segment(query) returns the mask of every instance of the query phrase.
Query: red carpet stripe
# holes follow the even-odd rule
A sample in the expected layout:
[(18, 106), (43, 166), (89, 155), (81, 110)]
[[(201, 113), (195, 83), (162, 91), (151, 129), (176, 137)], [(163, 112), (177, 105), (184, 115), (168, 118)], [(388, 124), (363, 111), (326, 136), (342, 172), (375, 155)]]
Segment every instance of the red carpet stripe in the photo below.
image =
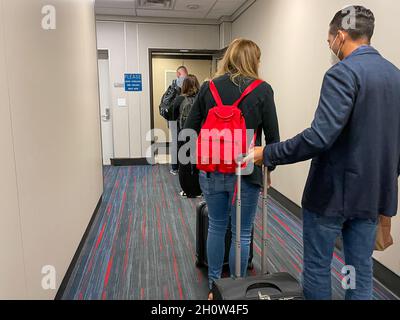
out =
[(338, 260), (338, 261), (344, 265), (345, 265), (345, 261), (336, 254), (336, 252), (334, 252), (333, 257)]
[(156, 205), (157, 224), (158, 236), (159, 241), (159, 245), (160, 253), (164, 252), (163, 251), (163, 244), (162, 233), (163, 235), (161, 223), (160, 209), (159, 205)]
[(115, 254), (115, 246), (116, 240), (118, 236), (120, 228), (120, 223), (122, 215), (124, 211), (126, 201), (127, 197), (126, 190), (128, 182), (129, 181), (127, 181), (123, 191), (123, 196), (119, 214), (117, 222), (117, 224), (113, 239), (112, 248), (112, 254), (110, 258), (108, 263), (107, 270), (104, 280), (103, 291), (103, 300), (105, 299), (107, 286), (108, 286), (111, 269), (112, 268)]
[(179, 206), (178, 211), (183, 229), (185, 240), (186, 243), (189, 250), (192, 254), (193, 258), (193, 263), (195, 263), (196, 259), (196, 253), (194, 248), (193, 247), (192, 243), (189, 238), (188, 233), (187, 227), (184, 219), (183, 216), (181, 208)]
[(180, 301), (181, 300), (183, 299), (183, 295), (181, 283), (179, 277), (179, 270), (175, 253), (175, 249), (174, 244), (172, 237), (171, 231), (168, 225), (167, 224), (167, 228), (168, 236), (169, 238), (172, 251), (173, 264), (173, 268), (175, 276), (175, 280), (178, 287), (179, 297)]
[(137, 181), (136, 175), (134, 178), (133, 187), (133, 195), (136, 196)]
[(279, 224), (284, 227), (285, 230), (295, 238), (298, 240), (300, 240), (300, 238), (295, 234), (294, 233), (281, 219), (279, 219), (277, 215), (274, 214), (272, 215), (275, 220), (278, 221)]
[[(87, 269), (84, 275), (82, 288), (79, 294), (79, 297), (84, 297), (84, 292), (86, 291), (88, 284), (89, 280), (89, 276), (92, 271), (92, 269), (93, 263), (100, 245), (104, 235), (105, 229), (105, 228), (110, 217), (108, 215), (107, 220), (103, 221), (103, 226), (97, 239), (96, 243), (92, 252), (91, 253), (89, 264)], [(110, 203), (112, 203), (113, 202), (120, 185), (120, 179), (121, 173), (118, 173), (116, 177), (116, 182), (112, 190), (110, 198)]]
[(125, 276), (126, 273), (127, 265), (129, 258), (129, 247), (131, 235), (131, 228), (133, 216), (132, 211), (130, 214), (128, 228), (126, 240), (125, 252), (124, 261), (123, 272)]
[(104, 281), (103, 298), (104, 301), (106, 298), (106, 289), (108, 285), (110, 275), (115, 253), (113, 253), (108, 263), (107, 269)]
[[(183, 199), (178, 194), (180, 190), (179, 179), (170, 174), (168, 166), (135, 166), (133, 167), (106, 167), (103, 201), (66, 287), (63, 299), (206, 299), (208, 290), (207, 270), (196, 268), (193, 261), (196, 237), (195, 206), (201, 200)], [(286, 270), (300, 280), (303, 265), (302, 222), (272, 198), (269, 204), (268, 238), (270, 245), (268, 249), (268, 269), (273, 272)], [(341, 285), (342, 276), (340, 271), (344, 264), (343, 253), (336, 250), (332, 260), (333, 290), (335, 299), (342, 299), (345, 295)], [(255, 268), (250, 274), (258, 274), (260, 270), (261, 220), (261, 199), (256, 219), (254, 257)], [(374, 281), (374, 299), (396, 299), (382, 285)]]
[(203, 276), (202, 271), (198, 269), (197, 272), (197, 283), (200, 284), (201, 284), (203, 280)]
[(143, 212), (142, 223), (142, 239), (143, 243), (146, 243), (146, 214), (147, 213)]
[(169, 300), (169, 296), (168, 287), (166, 286), (164, 286), (164, 298), (165, 300)]
[(99, 235), (96, 242), (95, 246), (95, 250), (97, 250), (102, 240), (104, 233), (107, 222), (105, 221), (103, 224), (103, 226)]

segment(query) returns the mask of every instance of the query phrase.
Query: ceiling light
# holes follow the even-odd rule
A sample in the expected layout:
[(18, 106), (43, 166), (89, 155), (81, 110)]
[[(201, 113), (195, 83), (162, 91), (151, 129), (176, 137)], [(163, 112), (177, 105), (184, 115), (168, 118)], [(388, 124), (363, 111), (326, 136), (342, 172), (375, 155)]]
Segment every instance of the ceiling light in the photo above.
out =
[(175, 4), (175, 0), (138, 0), (138, 4), (137, 8), (142, 9), (173, 9), (173, 8)]
[(190, 10), (198, 10), (200, 7), (200, 5), (196, 4), (191, 4), (187, 5), (187, 8)]

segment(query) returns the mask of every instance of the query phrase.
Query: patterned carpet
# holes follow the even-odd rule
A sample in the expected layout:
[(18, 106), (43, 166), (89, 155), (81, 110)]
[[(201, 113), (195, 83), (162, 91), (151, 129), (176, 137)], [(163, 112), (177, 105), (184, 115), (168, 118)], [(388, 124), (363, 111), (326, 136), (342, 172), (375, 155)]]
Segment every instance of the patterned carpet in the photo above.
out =
[[(177, 194), (180, 190), (178, 178), (170, 175), (168, 166), (135, 166), (133, 167), (105, 167), (104, 174), (105, 188), (102, 204), (64, 293), (63, 299), (68, 299), (173, 300), (201, 300), (206, 298), (208, 290), (206, 271), (195, 268), (195, 205), (201, 200), (191, 200), (183, 199)], [(302, 237), (301, 222), (272, 198), (270, 204), (269, 232), (270, 236), (269, 268), (270, 272), (287, 271), (300, 280), (302, 265)], [(334, 256), (332, 276), (335, 299), (342, 299), (344, 295), (341, 285), (340, 271), (344, 264), (341, 253), (337, 251)], [(255, 237), (255, 269), (251, 274), (256, 274), (260, 271), (261, 206), (256, 220)], [(379, 300), (396, 298), (375, 280), (374, 298)]]

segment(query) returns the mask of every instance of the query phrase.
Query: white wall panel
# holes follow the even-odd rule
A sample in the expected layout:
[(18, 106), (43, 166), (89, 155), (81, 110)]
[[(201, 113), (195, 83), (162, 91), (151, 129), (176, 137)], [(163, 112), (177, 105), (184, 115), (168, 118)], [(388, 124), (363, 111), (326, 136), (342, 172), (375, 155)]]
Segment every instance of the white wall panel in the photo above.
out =
[[(311, 125), (317, 105), (324, 74), (330, 66), (330, 53), (327, 42), (328, 28), (330, 22), (337, 11), (349, 4), (346, 0), (321, 1), (317, 0), (264, 0), (258, 1), (237, 20), (233, 23), (233, 38), (244, 37), (257, 41), (262, 50), (262, 76), (274, 87), (282, 140), (289, 139)], [(373, 40), (373, 45), (387, 58), (400, 67), (400, 41), (393, 41), (392, 34), (400, 34), (400, 25), (398, 21), (398, 13), (400, 9), (400, 3), (396, 0), (377, 1), (373, 0), (363, 0), (356, 3), (369, 7), (376, 15), (376, 31)], [(273, 186), (300, 205), (309, 166), (309, 162), (278, 168), (273, 178)], [(377, 259), (400, 275), (400, 217), (396, 217), (394, 221), (393, 235), (397, 244), (383, 253), (376, 254)]]
[(0, 250), (0, 299), (18, 299), (26, 297), (26, 290), (23, 251), (18, 200), (17, 180), (14, 157), (14, 149), (12, 135), (12, 128), (9, 99), (9, 90), (7, 80), (5, 53), (6, 47), (4, 39), (4, 26), (3, 21), (5, 13), (3, 9), (3, 0), (0, 0), (0, 71), (0, 108), (0, 148), (1, 152), (0, 165)]
[(110, 49), (111, 76), (114, 82), (123, 82), (123, 73), (141, 73), (143, 81), (143, 92), (133, 92), (125, 93), (123, 88), (113, 88), (114, 104), (117, 97), (126, 97), (130, 109), (125, 108), (121, 109), (114, 107), (114, 142), (116, 150), (116, 157), (144, 158), (150, 143), (145, 138), (151, 127), (150, 82), (149, 48), (164, 49), (204, 49), (219, 50), (219, 27), (215, 25), (185, 25), (124, 22), (105, 22), (97, 21), (98, 48)]
[[(95, 26), (94, 1), (90, 0), (65, 1), (61, 0), (45, 1), (3, 0), (4, 17), (0, 20), (4, 27), (6, 49), (0, 51), (6, 53), (9, 95), (15, 156), (16, 180), (12, 175), (13, 170), (10, 165), (10, 205), (14, 200), (13, 186), (17, 183), (19, 200), (21, 231), (26, 274), (27, 298), (36, 299), (53, 299), (57, 290), (44, 290), (41, 285), (43, 266), (50, 265), (56, 268), (56, 285), (59, 286), (74, 255), (102, 192), (102, 171)], [(55, 30), (44, 30), (41, 23), (44, 16), (40, 12), (44, 5), (54, 5), (57, 16)], [(17, 270), (4, 275), (12, 278), (21, 272)], [(11, 226), (15, 228), (17, 222), (14, 216)], [(17, 229), (9, 244), (19, 234)]]

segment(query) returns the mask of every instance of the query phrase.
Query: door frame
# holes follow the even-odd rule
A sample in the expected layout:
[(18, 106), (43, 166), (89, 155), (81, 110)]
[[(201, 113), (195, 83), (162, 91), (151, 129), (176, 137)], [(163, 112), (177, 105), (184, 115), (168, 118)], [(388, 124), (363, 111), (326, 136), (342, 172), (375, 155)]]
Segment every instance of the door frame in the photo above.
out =
[[(207, 56), (211, 61), (215, 58), (221, 57), (224, 53), (226, 49), (218, 50), (207, 50), (185, 49), (168, 49), (152, 48), (148, 49), (149, 64), (149, 68), (150, 108), (150, 112), (151, 130), (154, 130), (154, 100), (153, 95), (154, 91), (153, 84), (153, 58), (158, 57), (174, 59), (179, 59), (185, 56), (192, 60), (207, 60)], [(154, 144), (154, 137), (152, 137), (152, 144)]]
[(99, 58), (99, 53), (102, 51), (107, 52), (108, 61), (109, 85), (110, 104), (109, 108), (110, 108), (111, 121), (112, 131), (111, 129), (112, 134), (113, 154), (113, 158), (110, 159), (111, 165), (113, 160), (115, 156), (114, 139), (114, 125), (113, 108), (114, 110), (113, 101), (113, 95), (112, 85), (111, 62), (111, 53), (109, 48), (97, 48), (97, 62), (98, 84), (99, 106), (99, 113), (101, 136), (102, 161), (102, 166), (104, 166), (104, 159), (103, 155), (104, 153), (103, 134), (102, 136), (103, 131), (102, 124), (102, 114), (101, 103), (100, 98), (101, 100), (100, 87), (100, 74), (99, 65), (98, 63), (100, 59)]

